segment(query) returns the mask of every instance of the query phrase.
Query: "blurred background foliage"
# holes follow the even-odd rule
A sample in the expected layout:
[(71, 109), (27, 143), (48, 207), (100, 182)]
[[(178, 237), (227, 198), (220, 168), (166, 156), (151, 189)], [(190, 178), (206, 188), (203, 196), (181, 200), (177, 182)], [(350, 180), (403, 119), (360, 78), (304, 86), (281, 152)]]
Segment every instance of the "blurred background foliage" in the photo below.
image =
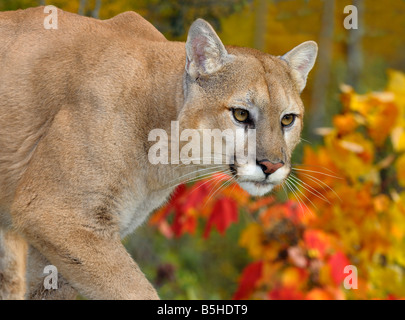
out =
[[(284, 54), (302, 41), (315, 40), (319, 45), (319, 56), (302, 96), (307, 109), (302, 143), (296, 148), (295, 161), (322, 172), (305, 177), (305, 171), (297, 172), (296, 180), (290, 182), (292, 189), (287, 197), (282, 192), (263, 200), (250, 198), (235, 186), (225, 186), (212, 197), (204, 187), (193, 193), (194, 184), (178, 190), (170, 205), (154, 214), (149, 224), (142, 227), (124, 241), (128, 249), (157, 288), (162, 298), (180, 299), (279, 298), (291, 299), (392, 298), (405, 297), (404, 218), (405, 159), (403, 155), (405, 136), (404, 74), (395, 70), (405, 70), (405, 0), (372, 1), (364, 0), (98, 0), (0, 0), (0, 10), (12, 10), (47, 4), (55, 5), (65, 10), (105, 20), (127, 10), (137, 11), (161, 31), (168, 39), (185, 41), (190, 24), (197, 18), (204, 18), (212, 24), (225, 44), (252, 47), (276, 55)], [(349, 263), (359, 268), (359, 290), (346, 291), (342, 287), (342, 266)], [(346, 5), (355, 5), (358, 9), (359, 29), (346, 30), (343, 25)], [(192, 206), (187, 201), (197, 196)], [(328, 200), (319, 202), (323, 196)]]

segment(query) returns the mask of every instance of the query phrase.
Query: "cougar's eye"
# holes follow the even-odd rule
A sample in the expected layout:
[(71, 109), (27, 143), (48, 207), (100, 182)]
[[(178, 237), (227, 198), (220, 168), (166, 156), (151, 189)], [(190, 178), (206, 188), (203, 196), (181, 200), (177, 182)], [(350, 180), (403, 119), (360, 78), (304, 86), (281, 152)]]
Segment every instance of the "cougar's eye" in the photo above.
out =
[(294, 123), (296, 116), (293, 114), (288, 114), (284, 116), (281, 121), (283, 127), (288, 127), (292, 126), (293, 122)]
[(235, 109), (233, 109), (233, 115), (236, 120), (240, 122), (247, 122), (249, 119), (249, 112), (247, 110), (239, 108)]

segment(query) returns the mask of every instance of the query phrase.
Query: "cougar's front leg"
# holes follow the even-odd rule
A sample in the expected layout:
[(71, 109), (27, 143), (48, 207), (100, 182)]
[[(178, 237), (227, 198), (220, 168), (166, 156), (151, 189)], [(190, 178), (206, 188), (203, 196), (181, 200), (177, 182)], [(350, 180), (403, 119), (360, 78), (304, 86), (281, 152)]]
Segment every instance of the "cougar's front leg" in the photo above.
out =
[(50, 266), (51, 264), (40, 252), (30, 245), (28, 252), (27, 275), (27, 291), (26, 298), (32, 300), (71, 300), (76, 298), (77, 292), (64, 278), (57, 270), (51, 269), (49, 270), (56, 273), (52, 275), (52, 281), (55, 281), (56, 287), (45, 286), (45, 282), (50, 285), (50, 281), (47, 281), (48, 273), (46, 268)]
[(26, 215), (25, 223), (18, 218), (20, 213), (16, 215), (15, 223), (25, 235), (30, 244), (42, 255), (46, 258), (41, 261), (40, 256), (34, 251), (36, 261), (29, 266), (37, 265), (31, 271), (37, 273), (31, 276), (30, 287), (30, 298), (59, 298), (57, 290), (51, 296), (43, 290), (43, 277), (39, 276), (44, 266), (49, 263), (57, 268), (57, 272), (74, 288), (85, 297), (92, 299), (158, 299), (157, 293), (125, 249), (122, 244), (118, 233), (97, 227), (91, 219), (87, 219), (77, 212), (64, 209), (51, 211), (45, 207), (39, 207), (30, 212), (29, 219)]
[(27, 246), (26, 241), (19, 235), (17, 233), (10, 230), (6, 230), (0, 229), (0, 300), (18, 300), (23, 299), (26, 290), (25, 281)]

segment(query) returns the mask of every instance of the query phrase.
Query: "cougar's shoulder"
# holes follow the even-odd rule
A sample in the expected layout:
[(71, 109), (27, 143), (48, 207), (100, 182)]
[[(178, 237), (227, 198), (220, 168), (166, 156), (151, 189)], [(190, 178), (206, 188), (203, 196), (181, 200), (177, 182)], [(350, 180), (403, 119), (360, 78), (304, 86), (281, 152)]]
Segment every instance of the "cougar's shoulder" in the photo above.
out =
[(116, 29), (120, 31), (124, 32), (132, 37), (136, 37), (151, 41), (167, 41), (167, 39), (149, 22), (137, 13), (132, 11), (128, 11), (120, 14), (110, 19), (104, 21), (104, 23), (111, 25)]

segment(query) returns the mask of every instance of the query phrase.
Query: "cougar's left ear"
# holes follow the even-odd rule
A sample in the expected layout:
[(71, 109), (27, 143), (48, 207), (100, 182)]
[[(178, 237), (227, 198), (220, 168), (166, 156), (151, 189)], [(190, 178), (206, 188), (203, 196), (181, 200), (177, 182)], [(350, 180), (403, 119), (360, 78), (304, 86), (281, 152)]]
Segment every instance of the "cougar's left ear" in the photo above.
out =
[(317, 56), (318, 46), (314, 41), (308, 41), (299, 45), (281, 57), (281, 59), (286, 61), (288, 65), (292, 68), (294, 77), (295, 76), (298, 86), (300, 93), (305, 87), (308, 75), (310, 71), (313, 67)]
[(221, 69), (223, 65), (232, 59), (232, 55), (229, 55), (219, 37), (209, 23), (202, 19), (198, 19), (191, 25), (186, 42), (186, 65), (185, 69), (191, 78), (195, 79), (202, 75), (209, 75), (214, 73)]

